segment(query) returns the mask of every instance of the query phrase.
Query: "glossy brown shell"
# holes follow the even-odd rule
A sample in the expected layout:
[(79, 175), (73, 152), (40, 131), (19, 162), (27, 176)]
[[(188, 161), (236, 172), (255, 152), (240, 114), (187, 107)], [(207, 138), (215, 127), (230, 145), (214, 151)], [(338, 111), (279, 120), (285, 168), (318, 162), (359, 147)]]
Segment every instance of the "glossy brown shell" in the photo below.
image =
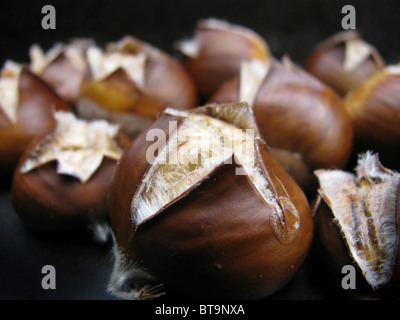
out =
[[(322, 81), (336, 91), (340, 96), (344, 96), (350, 91), (365, 81), (384, 66), (384, 61), (377, 51), (376, 51), (368, 57), (353, 70), (347, 70), (343, 67), (343, 63), (345, 54), (345, 38), (350, 36), (350, 33), (344, 32), (340, 38), (333, 41), (333, 39), (328, 39), (315, 48), (314, 52), (309, 55), (303, 65), (304, 69)], [(351, 31), (351, 39), (361, 39), (361, 35), (356, 32)]]
[[(106, 110), (111, 111), (132, 114), (153, 119), (164, 109), (168, 107), (179, 109), (188, 109), (197, 106), (197, 91), (193, 81), (181, 64), (172, 57), (167, 54), (156, 49), (157, 54), (147, 56), (145, 68), (145, 79), (144, 88), (139, 88), (128, 76), (122, 68), (116, 70), (103, 79), (99, 80), (93, 80), (89, 72), (81, 84), (79, 96), (78, 100), (85, 99), (90, 99)], [(136, 45), (135, 50), (141, 50), (140, 46), (146, 46), (139, 41), (135, 40)]]
[[(335, 92), (312, 77), (299, 68), (292, 69), (285, 66), (277, 60), (273, 60), (269, 71), (258, 91), (252, 107), (256, 121), (262, 136), (270, 147), (283, 149), (300, 154), (311, 170), (322, 168), (336, 167), (341, 168), (347, 163), (353, 144), (353, 126), (341, 99)], [(220, 103), (233, 102), (239, 100), (239, 78), (234, 78), (225, 83), (210, 99), (209, 103)]]
[(371, 82), (365, 83), (356, 89), (345, 99), (345, 103), (348, 108), (349, 113), (354, 124), (356, 136), (363, 140), (372, 140), (391, 145), (400, 145), (400, 118), (396, 115), (400, 114), (400, 75), (394, 75), (380, 76), (377, 74), (375, 78), (370, 79)]
[[(21, 157), (20, 161), (14, 173), (11, 191), (12, 201), (15, 211), (25, 225), (31, 229), (52, 233), (87, 229), (90, 223), (97, 222), (108, 223), (108, 212), (107, 199), (112, 176), (117, 164), (116, 160), (106, 157), (105, 156), (100, 166), (86, 184), (74, 177), (57, 173), (57, 161), (52, 161), (25, 173), (21, 173), (20, 169), (28, 156), (42, 139), (37, 139), (30, 144)], [(120, 134), (119, 141), (122, 147), (127, 147), (130, 142), (124, 135)]]
[[(212, 298), (221, 298), (258, 299), (272, 294), (281, 288), (291, 280), (306, 257), (312, 238), (312, 220), (308, 203), (302, 191), (275, 159), (270, 154), (267, 146), (262, 141), (258, 142), (262, 170), (273, 189), (275, 198), (287, 197), (292, 201), (300, 216), (300, 228), (295, 232), (290, 215), (285, 215), (286, 228), (281, 225), (273, 227), (272, 215), (273, 207), (265, 202), (247, 176), (234, 174), (238, 164), (222, 164), (211, 174), (175, 201), (162, 209), (157, 215), (138, 226), (134, 226), (131, 217), (131, 201), (149, 166), (145, 157), (146, 150), (153, 142), (145, 141), (145, 131), (134, 142), (122, 158), (116, 170), (110, 191), (109, 205), (111, 225), (118, 247), (127, 261), (133, 261), (154, 275), (171, 290), (193, 297)], [(168, 135), (168, 121), (173, 120), (178, 122), (178, 126), (184, 120), (180, 117), (163, 114), (150, 128), (160, 128)]]
[(186, 55), (179, 47), (178, 50), (182, 55), (182, 61), (183, 65), (195, 82), (198, 92), (205, 97), (208, 97), (214, 93), (222, 83), (239, 74), (242, 62), (253, 59), (267, 60), (269, 57), (269, 49), (264, 40), (251, 30), (239, 31), (242, 27), (231, 25), (227, 25), (224, 29), (212, 28), (208, 28), (203, 21), (199, 21), (196, 30), (194, 38), (198, 47), (198, 53), (194, 57)]
[(48, 64), (40, 74), (41, 77), (54, 88), (55, 91), (64, 99), (69, 102), (73, 104), (78, 94), (81, 83), (83, 79), (83, 71), (78, 70), (74, 65), (69, 59), (63, 51), (49, 64)]
[(12, 123), (0, 109), (0, 167), (2, 172), (12, 171), (17, 164), (19, 158), (29, 143), (34, 139), (52, 130), (55, 124), (53, 113), (56, 110), (70, 111), (68, 104), (57, 95), (49, 85), (48, 85), (39, 77), (30, 72), (27, 68), (23, 68), (20, 73), (18, 86), (19, 104), (17, 107), (17, 123)]
[(398, 150), (400, 147), (400, 120), (398, 115), (400, 114), (400, 75), (394, 75), (383, 71), (377, 73), (372, 77), (356, 88), (345, 97), (344, 102), (351, 119), (354, 125), (355, 135), (355, 147), (359, 153), (365, 150), (372, 150), (379, 153), (382, 162), (388, 167), (399, 170), (400, 166), (398, 159)]

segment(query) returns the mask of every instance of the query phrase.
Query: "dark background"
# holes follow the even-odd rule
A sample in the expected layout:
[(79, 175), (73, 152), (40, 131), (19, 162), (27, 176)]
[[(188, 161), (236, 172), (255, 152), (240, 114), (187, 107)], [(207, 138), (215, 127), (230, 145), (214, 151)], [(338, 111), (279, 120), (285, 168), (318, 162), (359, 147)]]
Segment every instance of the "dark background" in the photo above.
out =
[[(0, 60), (13, 59), (20, 62), (28, 59), (28, 48), (33, 43), (37, 43), (48, 49), (57, 41), (66, 41), (74, 37), (89, 37), (95, 39), (99, 45), (119, 39), (127, 34), (133, 35), (173, 54), (173, 42), (192, 35), (197, 19), (215, 17), (248, 27), (260, 34), (268, 43), (274, 55), (280, 57), (287, 52), (296, 62), (302, 62), (316, 43), (341, 30), (341, 21), (344, 15), (340, 12), (344, 5), (350, 4), (356, 8), (356, 26), (366, 40), (375, 45), (387, 62), (397, 62), (400, 55), (399, 33), (400, 29), (400, 5), (398, 1), (386, 0), (373, 1), (367, 0), (244, 0), (143, 0), (122, 1), (116, 0), (46, 1), (39, 0), (31, 1), (0, 1), (0, 37), (1, 41)], [(42, 30), (41, 21), (44, 16), (40, 11), (45, 4), (52, 4), (56, 10), (56, 30)]]
[[(295, 1), (283, 0), (266, 1), (246, 0), (239, 1), (157, 0), (113, 1), (96, 0), (80, 1), (0, 1), (0, 64), (9, 58), (17, 62), (27, 62), (30, 44), (37, 43), (48, 50), (55, 42), (67, 42), (70, 38), (85, 37), (93, 38), (100, 46), (129, 34), (174, 54), (173, 47), (174, 42), (191, 36), (198, 19), (212, 17), (224, 19), (253, 29), (267, 41), (273, 54), (278, 57), (288, 53), (296, 63), (302, 63), (316, 43), (341, 30), (342, 7), (347, 4), (355, 5), (357, 27), (367, 41), (376, 46), (387, 63), (398, 62), (400, 54), (400, 6), (398, 1), (381, 0), (377, 1), (328, 1), (306, 0)], [(0, 189), (0, 299), (112, 299), (105, 290), (112, 267), (111, 245), (102, 246), (96, 245), (89, 239), (76, 236), (48, 237), (30, 232), (23, 227), (14, 212), (10, 200), (9, 181), (2, 181)], [(321, 264), (312, 251), (306, 262), (294, 280), (285, 288), (269, 299), (341, 299), (345, 296), (331, 283)], [(55, 265), (57, 273), (57, 290), (42, 290), (41, 285), (41, 268), (47, 264)], [(40, 10), (46, 3), (56, 7), (56, 30), (43, 30), (41, 26), (43, 15)]]

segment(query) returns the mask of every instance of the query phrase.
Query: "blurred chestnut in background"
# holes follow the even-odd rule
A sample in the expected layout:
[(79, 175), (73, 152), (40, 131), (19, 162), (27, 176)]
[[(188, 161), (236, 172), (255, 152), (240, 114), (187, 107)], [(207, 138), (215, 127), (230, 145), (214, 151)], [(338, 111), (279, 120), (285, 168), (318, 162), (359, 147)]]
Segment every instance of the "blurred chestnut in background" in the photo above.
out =
[(303, 188), (312, 191), (312, 185), (316, 183), (313, 173), (315, 169), (332, 167), (341, 168), (345, 166), (352, 151), (353, 139), (353, 127), (340, 96), (327, 86), (294, 64), (286, 55), (281, 62), (274, 58), (267, 64), (261, 61), (253, 61), (243, 64), (240, 76), (229, 80), (219, 88), (211, 98), (209, 103), (219, 103), (241, 101), (247, 101), (252, 108), (261, 135), (270, 147), (272, 152), (281, 163)]
[(115, 263), (109, 286), (110, 291), (119, 297), (131, 299), (144, 299), (158, 296), (157, 283), (165, 284), (166, 292), (175, 292), (189, 297), (227, 299), (259, 299), (270, 295), (281, 289), (293, 278), (307, 255), (312, 238), (313, 228), (309, 205), (304, 193), (270, 153), (268, 147), (260, 137), (252, 113), (247, 104), (227, 104), (201, 107), (188, 111), (166, 109), (155, 122), (140, 135), (122, 157), (115, 173), (110, 191), (109, 211), (114, 238)]
[(182, 56), (182, 61), (184, 66), (195, 82), (199, 93), (207, 98), (224, 82), (233, 77), (239, 74), (242, 62), (255, 59), (261, 60), (265, 60), (269, 59), (270, 53), (267, 43), (257, 33), (250, 29), (221, 20), (210, 18), (211, 19), (200, 20), (197, 24), (194, 37), (191, 39), (179, 41), (176, 45), (176, 49)]
[(68, 104), (57, 95), (52, 88), (39, 77), (33, 74), (27, 67), (11, 61), (7, 61), (2, 69), (0, 81), (0, 168), (2, 175), (11, 175), (23, 151), (32, 140), (50, 131), (54, 128), (55, 122), (53, 115), (55, 110), (70, 111)]
[(121, 125), (121, 129), (132, 139), (154, 120), (158, 113), (168, 106), (178, 109), (188, 109), (197, 106), (197, 92), (193, 81), (179, 62), (166, 53), (129, 35), (115, 43), (109, 43), (104, 50), (98, 47), (92, 46), (87, 49), (87, 59), (89, 66), (89, 72), (82, 83), (77, 105), (77, 111), (80, 116), (87, 119), (101, 118)]
[(119, 130), (117, 126), (109, 124), (103, 120), (88, 122), (77, 118), (71, 112), (55, 112), (56, 123), (54, 131), (32, 142), (22, 156), (14, 174), (11, 193), (13, 205), (17, 214), (23, 223), (30, 229), (53, 234), (78, 230), (83, 231), (90, 228), (96, 241), (103, 242), (107, 241), (109, 235), (107, 199), (111, 179), (116, 165), (121, 155), (130, 142)]
[(30, 67), (31, 71), (38, 75), (50, 85), (56, 92), (61, 97), (73, 105), (75, 103), (79, 93), (80, 87), (84, 77), (88, 71), (88, 64), (86, 58), (86, 51), (89, 47), (94, 45), (94, 41), (89, 39), (75, 39), (66, 44), (62, 43), (56, 43), (51, 49), (46, 52), (37, 44), (31, 46), (29, 51), (30, 57)]
[(398, 158), (398, 151), (400, 147), (400, 64), (385, 67), (346, 95), (344, 102), (348, 113), (354, 124), (357, 150), (373, 150), (379, 153), (382, 163), (386, 166), (399, 170), (400, 166)]
[(382, 298), (399, 290), (400, 270), (399, 239), (400, 230), (399, 221), (399, 207), (398, 203), (400, 174), (382, 166), (377, 155), (367, 152), (360, 155), (354, 174), (346, 171), (329, 169), (325, 170), (317, 170), (315, 173), (319, 180), (319, 193), (313, 208), (313, 213), (315, 224), (315, 237), (314, 242), (321, 257), (332, 273), (334, 280), (343, 279), (342, 268), (347, 265), (354, 266), (358, 276), (353, 279), (353, 290), (348, 289), (344, 294), (352, 298), (361, 299), (373, 299)]
[(347, 30), (338, 33), (327, 39), (315, 47), (314, 52), (312, 52), (303, 64), (304, 69), (335, 90), (341, 96), (345, 96), (347, 92), (355, 88), (379, 70), (383, 68), (385, 64), (381, 56), (375, 47), (365, 41), (357, 30)]

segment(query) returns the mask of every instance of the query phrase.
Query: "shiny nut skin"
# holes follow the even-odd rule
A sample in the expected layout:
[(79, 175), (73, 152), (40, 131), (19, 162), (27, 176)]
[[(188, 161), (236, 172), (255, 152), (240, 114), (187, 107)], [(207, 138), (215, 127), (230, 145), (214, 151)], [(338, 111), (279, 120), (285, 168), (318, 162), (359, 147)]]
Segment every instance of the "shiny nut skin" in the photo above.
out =
[(18, 92), (19, 102), (17, 108), (17, 119), (16, 124), (9, 120), (0, 107), (0, 139), (2, 142), (0, 145), (0, 169), (3, 174), (8, 174), (13, 171), (23, 151), (32, 140), (52, 130), (55, 123), (53, 116), (53, 110), (59, 110), (70, 111), (68, 104), (63, 100), (40, 78), (32, 73), (25, 66), (20, 73), (18, 83)]
[[(253, 103), (252, 108), (261, 134), (271, 148), (282, 149), (300, 155), (304, 163), (308, 168), (310, 177), (312, 171), (318, 168), (337, 167), (344, 167), (350, 156), (353, 144), (353, 125), (346, 111), (341, 98), (331, 89), (301, 69), (293, 65), (286, 65), (280, 61), (273, 59), (269, 70), (262, 82)], [(210, 99), (209, 103), (218, 103), (238, 101), (239, 97), (239, 78), (233, 78), (221, 86)]]
[[(123, 131), (132, 139), (145, 127), (166, 107), (173, 107), (179, 109), (187, 109), (197, 106), (197, 91), (192, 79), (180, 63), (173, 57), (157, 48), (134, 37), (128, 36), (114, 43), (110, 43), (101, 51), (106, 59), (110, 55), (120, 55), (120, 65), (99, 79), (93, 77), (93, 70), (89, 70), (81, 85), (77, 103), (78, 114), (85, 118), (89, 118), (86, 110), (88, 106), (85, 101), (90, 101), (109, 115), (101, 115), (100, 118), (106, 118), (110, 121), (118, 123), (133, 121), (120, 121), (124, 115), (137, 117), (137, 122), (130, 125), (137, 126), (138, 130), (122, 127)], [(139, 84), (130, 77), (128, 72), (123, 65), (124, 59), (133, 59), (144, 56), (145, 60), (142, 66), (143, 78), (143, 83)], [(116, 121), (111, 114), (120, 115)]]
[[(311, 242), (313, 226), (308, 203), (302, 191), (270, 153), (268, 148), (261, 139), (256, 142), (263, 172), (273, 190), (275, 199), (290, 199), (299, 214), (299, 228), (294, 231), (296, 222), (292, 215), (285, 215), (286, 226), (274, 225), (273, 209), (267, 205), (246, 175), (236, 175), (235, 170), (239, 165), (234, 163), (220, 165), (202, 181), (162, 209), (157, 215), (137, 226), (133, 222), (131, 215), (131, 203), (141, 181), (149, 169), (145, 154), (152, 142), (145, 139), (147, 132), (143, 132), (134, 142), (121, 159), (115, 173), (110, 191), (109, 207), (111, 224), (116, 243), (116, 250), (126, 264), (134, 268), (146, 270), (166, 286), (167, 294), (169, 290), (192, 297), (226, 299), (257, 299), (271, 295), (280, 289), (292, 279), (305, 258)], [(163, 113), (146, 131), (156, 128), (161, 129), (169, 138), (168, 125), (170, 121), (177, 121), (179, 128), (185, 120), (183, 117)], [(130, 274), (124, 266), (122, 269)]]
[(182, 62), (184, 66), (193, 79), (200, 94), (205, 97), (208, 97), (215, 92), (222, 83), (239, 74), (241, 62), (253, 59), (268, 60), (270, 53), (267, 43), (254, 31), (228, 22), (215, 19), (206, 19), (198, 21), (194, 36), (192, 41), (192, 45), (196, 47), (196, 53), (194, 54), (185, 50), (185, 40), (176, 44), (177, 51), (182, 55)]
[[(107, 200), (111, 179), (117, 163), (115, 159), (104, 157), (100, 166), (89, 180), (83, 183), (75, 177), (57, 173), (57, 161), (46, 163), (24, 174), (20, 170), (25, 161), (32, 151), (45, 136), (32, 141), (21, 157), (19, 163), (14, 172), (11, 193), (11, 198), (14, 209), (25, 226), (29, 229), (54, 235), (60, 232), (67, 233), (79, 231), (83, 234), (89, 230), (89, 226), (96, 222), (108, 224), (108, 215)], [(126, 148), (131, 142), (121, 133), (118, 138), (120, 145)]]
[[(370, 77), (376, 72), (383, 68), (385, 64), (383, 59), (375, 48), (365, 42), (361, 37), (359, 32), (352, 30), (342, 32), (334, 35), (318, 45), (316, 47), (303, 64), (304, 69), (329, 86), (337, 92), (342, 97), (362, 83)], [(364, 57), (354, 68), (346, 68), (344, 61), (345, 61), (346, 50), (353, 50), (346, 48), (346, 42), (357, 41), (359, 45), (369, 46), (370, 50), (369, 56)]]
[(398, 115), (400, 111), (400, 73), (399, 64), (391, 66), (388, 66), (376, 73), (371, 77), (346, 95), (344, 102), (348, 113), (354, 125), (356, 143), (355, 147), (358, 152), (366, 150), (373, 150), (379, 153), (381, 160), (385, 165), (399, 171), (400, 167), (398, 160), (398, 149), (400, 145), (400, 121)]

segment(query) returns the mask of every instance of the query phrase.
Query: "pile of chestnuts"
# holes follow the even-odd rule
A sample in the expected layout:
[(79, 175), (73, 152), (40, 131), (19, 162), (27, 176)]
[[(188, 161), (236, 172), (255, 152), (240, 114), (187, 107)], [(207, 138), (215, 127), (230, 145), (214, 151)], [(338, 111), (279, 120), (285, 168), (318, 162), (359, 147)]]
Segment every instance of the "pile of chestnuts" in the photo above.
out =
[(399, 291), (399, 203), (400, 177), (396, 151), (400, 145), (400, 64), (386, 64), (376, 48), (364, 40), (358, 31), (344, 31), (330, 37), (315, 47), (301, 66), (289, 57), (275, 58), (264, 38), (251, 29), (214, 18), (199, 20), (192, 39), (178, 39), (174, 45), (175, 56), (130, 35), (101, 47), (91, 39), (79, 39), (57, 44), (46, 52), (37, 44), (30, 47), (30, 63), (5, 62), (0, 79), (0, 171), (2, 176), (11, 175), (11, 200), (16, 213), (26, 228), (53, 235), (61, 232), (90, 233), (95, 242), (112, 244), (114, 266), (106, 289), (117, 298), (138, 300), (153, 299), (175, 293), (193, 298), (234, 299), (260, 299), (270, 297), (286, 286), (296, 275), (313, 249), (337, 278), (343, 266), (352, 265), (357, 272), (357, 294), (344, 296), (355, 298), (385, 298)]

